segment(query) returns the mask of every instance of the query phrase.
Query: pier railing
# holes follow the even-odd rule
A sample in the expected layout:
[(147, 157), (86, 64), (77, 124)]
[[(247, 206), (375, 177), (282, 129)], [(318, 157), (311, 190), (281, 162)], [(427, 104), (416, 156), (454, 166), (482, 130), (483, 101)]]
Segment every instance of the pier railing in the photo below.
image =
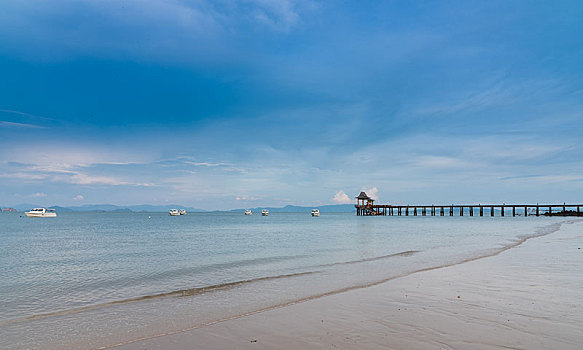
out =
[(561, 204), (475, 204), (427, 205), (388, 205), (368, 204), (364, 205), (358, 204), (355, 205), (357, 216), (373, 216), (377, 215), (386, 216), (429, 216), (444, 216), (448, 215), (452, 217), (457, 210), (459, 216), (466, 214), (470, 216), (483, 216), (485, 215), (494, 216), (497, 210), (500, 216), (505, 216), (507, 211), (511, 211), (511, 216), (527, 216), (531, 215), (538, 216), (542, 215), (546, 213), (552, 214), (553, 210), (565, 212), (569, 209), (581, 214), (581, 208), (583, 204), (568, 204), (565, 203)]

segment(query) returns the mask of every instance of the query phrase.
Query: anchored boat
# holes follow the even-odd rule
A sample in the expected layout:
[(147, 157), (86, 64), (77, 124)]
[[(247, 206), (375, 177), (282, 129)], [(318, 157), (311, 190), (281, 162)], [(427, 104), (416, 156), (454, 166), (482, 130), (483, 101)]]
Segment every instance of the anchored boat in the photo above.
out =
[(34, 208), (24, 214), (28, 217), (57, 217), (56, 213), (54, 209), (40, 208)]

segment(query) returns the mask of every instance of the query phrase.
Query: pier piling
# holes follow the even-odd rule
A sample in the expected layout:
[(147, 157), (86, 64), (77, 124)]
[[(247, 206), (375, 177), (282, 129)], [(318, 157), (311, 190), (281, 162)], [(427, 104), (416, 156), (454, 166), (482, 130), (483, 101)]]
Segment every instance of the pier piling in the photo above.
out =
[(414, 210), (412, 216), (436, 216), (439, 209), (439, 216), (445, 216), (446, 208), (449, 212), (449, 216), (454, 216), (455, 210), (459, 208), (459, 216), (464, 216), (464, 210), (467, 206), (470, 218), (474, 216), (474, 209), (478, 208), (480, 217), (484, 217), (484, 209), (489, 210), (491, 218), (495, 216), (495, 209), (500, 207), (500, 216), (505, 217), (507, 208), (512, 208), (512, 217), (519, 216), (522, 214), (517, 213), (517, 207), (520, 212), (523, 207), (525, 216), (529, 216), (529, 208), (532, 215), (540, 216), (542, 214), (546, 215), (548, 210), (548, 214), (553, 214), (553, 209), (567, 213), (567, 209), (581, 213), (581, 208), (583, 204), (566, 204), (565, 202), (561, 204), (505, 204), (470, 204), (466, 205), (462, 204), (440, 205), (406, 205), (374, 204), (374, 200), (366, 195), (366, 193), (362, 192), (357, 198), (357, 203), (355, 206), (357, 216), (410, 216), (410, 209)]

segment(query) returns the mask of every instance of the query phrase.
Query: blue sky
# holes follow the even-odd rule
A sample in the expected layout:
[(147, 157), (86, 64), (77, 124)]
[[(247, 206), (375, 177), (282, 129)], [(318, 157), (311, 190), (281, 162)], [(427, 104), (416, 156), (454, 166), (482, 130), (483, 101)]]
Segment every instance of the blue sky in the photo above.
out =
[(416, 1), (215, 0), (29, 1), (4, 0), (0, 4), (0, 205), (27, 203), (70, 205), (109, 203), (122, 205), (179, 203), (209, 210), (293, 204), (312, 205), (350, 202), (362, 190), (367, 190), (384, 203), (582, 202), (583, 191), (583, 5), (578, 1)]

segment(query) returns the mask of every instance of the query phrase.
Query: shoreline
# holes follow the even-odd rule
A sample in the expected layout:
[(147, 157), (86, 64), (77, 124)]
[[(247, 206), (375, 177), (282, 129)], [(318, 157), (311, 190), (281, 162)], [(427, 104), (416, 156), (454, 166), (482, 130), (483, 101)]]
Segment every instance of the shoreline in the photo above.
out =
[[(317, 318), (333, 320), (349, 320), (341, 328), (331, 330), (339, 332), (356, 332), (359, 339), (377, 339), (380, 334), (369, 334), (374, 327), (357, 328), (362, 321), (370, 321), (365, 314), (356, 307), (361, 299), (370, 299), (373, 304), (387, 302), (379, 296), (378, 290), (386, 290), (382, 293), (396, 296), (395, 291), (400, 288), (410, 289), (411, 286), (427, 280), (435, 282), (437, 277), (458, 270), (472, 275), (483, 270), (493, 261), (500, 269), (492, 272), (491, 279), (486, 281), (488, 285), (496, 285), (495, 277), (499, 277), (503, 280), (510, 276), (505, 276), (504, 260), (513, 260), (514, 254), (503, 254), (510, 250), (514, 252), (528, 245), (528, 251), (537, 247), (537, 242), (545, 237), (558, 246), (557, 237), (569, 232), (583, 232), (583, 221), (570, 221), (562, 224), (559, 230), (541, 233), (521, 239), (514, 244), (504, 247), (489, 255), (466, 260), (462, 262), (448, 265), (421, 269), (405, 276), (397, 276), (365, 286), (354, 287), (289, 303), (202, 325), (193, 326), (179, 331), (152, 336), (106, 347), (100, 349), (178, 349), (196, 345), (197, 348), (209, 349), (222, 348), (256, 348), (266, 341), (270, 348), (277, 347), (279, 342), (289, 344), (294, 339), (299, 342), (291, 347), (312, 348), (324, 348), (339, 342), (344, 348), (350, 345), (342, 341), (342, 337), (333, 337), (328, 341), (306, 343), (285, 333), (299, 334), (303, 338), (322, 337), (316, 328), (306, 327), (303, 320), (314, 319), (314, 312), (321, 311)], [(388, 343), (398, 347), (401, 341), (405, 341), (405, 347), (423, 347), (419, 339), (412, 337), (409, 342), (397, 337)], [(435, 298), (434, 287), (419, 295), (423, 299)], [(338, 311), (325, 315), (328, 309), (342, 310), (351, 307), (352, 312), (348, 314)], [(402, 322), (402, 314), (394, 319), (387, 322), (395, 326)], [(507, 287), (510, 292), (526, 286), (509, 284)], [(470, 278), (466, 278), (461, 285), (477, 283)], [(476, 322), (476, 327), (484, 327), (485, 320)], [(407, 306), (414, 309), (418, 306), (408, 300)], [(511, 300), (517, 298), (511, 293), (504, 298)], [(273, 320), (283, 324), (279, 327), (273, 327)], [(577, 236), (579, 245), (583, 247), (583, 238)], [(423, 328), (428, 326), (421, 322), (415, 326)], [(578, 332), (579, 340), (583, 340), (583, 332)], [(373, 307), (376, 313), (382, 313), (383, 308), (377, 309)], [(480, 315), (474, 315), (475, 320), (481, 320)], [(457, 301), (465, 300), (458, 295)], [(536, 259), (529, 262), (536, 265)], [(417, 310), (421, 317), (424, 313)], [(576, 320), (583, 322), (583, 317)], [(245, 338), (252, 338), (245, 343)], [(523, 266), (530, 269), (534, 266)]]

